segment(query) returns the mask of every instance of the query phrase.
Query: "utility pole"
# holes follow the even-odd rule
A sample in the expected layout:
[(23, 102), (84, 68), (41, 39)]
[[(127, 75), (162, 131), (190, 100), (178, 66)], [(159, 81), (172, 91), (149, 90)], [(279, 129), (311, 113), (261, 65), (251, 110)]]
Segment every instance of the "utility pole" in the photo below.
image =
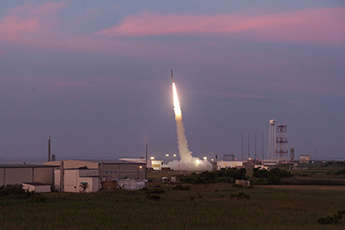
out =
[(264, 159), (264, 132), (262, 129), (262, 163)]
[(50, 162), (51, 152), (51, 137), (49, 137), (48, 142), (48, 162)]
[(148, 181), (147, 178), (147, 171), (148, 157), (148, 146), (146, 142), (146, 158), (145, 173), (145, 186), (147, 186), (146, 182), (147, 183), (146, 181)]
[(248, 129), (248, 160), (250, 160), (250, 132)]
[(242, 131), (242, 161), (244, 161), (244, 157), (243, 146), (243, 129)]
[(254, 136), (254, 140), (255, 144), (254, 147), (255, 161), (257, 159), (256, 152), (256, 128), (255, 131)]

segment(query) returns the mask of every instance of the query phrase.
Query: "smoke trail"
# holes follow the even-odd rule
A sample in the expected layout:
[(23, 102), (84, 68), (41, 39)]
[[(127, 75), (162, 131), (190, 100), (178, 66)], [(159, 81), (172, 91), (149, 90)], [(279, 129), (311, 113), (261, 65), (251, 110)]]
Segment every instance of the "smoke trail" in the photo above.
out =
[(173, 90), (174, 110), (175, 114), (175, 118), (177, 129), (177, 134), (179, 154), (181, 159), (180, 162), (176, 160), (168, 163), (167, 166), (172, 168), (175, 170), (183, 170), (200, 171), (204, 171), (208, 170), (209, 172), (212, 168), (212, 165), (207, 161), (203, 161), (196, 157), (192, 157), (192, 152), (188, 148), (188, 142), (185, 135), (185, 130), (182, 119), (182, 114), (176, 88), (174, 81), (172, 84)]

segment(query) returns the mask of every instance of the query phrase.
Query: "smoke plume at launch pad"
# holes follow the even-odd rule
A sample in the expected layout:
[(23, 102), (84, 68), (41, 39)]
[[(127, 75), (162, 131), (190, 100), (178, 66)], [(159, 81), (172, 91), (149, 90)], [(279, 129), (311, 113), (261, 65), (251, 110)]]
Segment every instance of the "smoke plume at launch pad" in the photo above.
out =
[(186, 138), (184, 125), (182, 119), (182, 113), (177, 92), (174, 80), (172, 84), (173, 92), (173, 98), (175, 118), (177, 130), (178, 150), (179, 148), (180, 161), (176, 160), (170, 162), (165, 166), (167, 166), (175, 170), (201, 171), (212, 171), (212, 164), (207, 161), (202, 161), (201, 159), (192, 156), (192, 152), (188, 148), (188, 142)]

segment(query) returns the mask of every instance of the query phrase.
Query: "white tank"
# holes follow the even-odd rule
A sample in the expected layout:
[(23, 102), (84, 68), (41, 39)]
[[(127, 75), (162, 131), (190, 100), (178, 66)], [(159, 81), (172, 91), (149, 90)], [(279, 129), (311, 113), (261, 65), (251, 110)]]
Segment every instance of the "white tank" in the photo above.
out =
[(273, 119), (272, 118), (269, 122), (270, 125), (274, 125), (275, 124), (275, 120)]

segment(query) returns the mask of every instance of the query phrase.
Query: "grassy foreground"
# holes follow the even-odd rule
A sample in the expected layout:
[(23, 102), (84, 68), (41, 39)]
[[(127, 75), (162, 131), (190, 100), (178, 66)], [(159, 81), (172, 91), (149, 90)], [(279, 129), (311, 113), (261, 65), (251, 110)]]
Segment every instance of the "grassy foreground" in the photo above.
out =
[(175, 185), (165, 185), (147, 190), (128, 191), (124, 190), (106, 191), (90, 194), (54, 193), (32, 196), (27, 199), (17, 199), (6, 197), (0, 197), (0, 229), (345, 229), (345, 224), (335, 225), (321, 225), (316, 221), (321, 217), (332, 216), (341, 210), (345, 210), (345, 186), (256, 186), (250, 189), (236, 188), (227, 183), (218, 183), (216, 184), (182, 185), (186, 190), (173, 189)]

